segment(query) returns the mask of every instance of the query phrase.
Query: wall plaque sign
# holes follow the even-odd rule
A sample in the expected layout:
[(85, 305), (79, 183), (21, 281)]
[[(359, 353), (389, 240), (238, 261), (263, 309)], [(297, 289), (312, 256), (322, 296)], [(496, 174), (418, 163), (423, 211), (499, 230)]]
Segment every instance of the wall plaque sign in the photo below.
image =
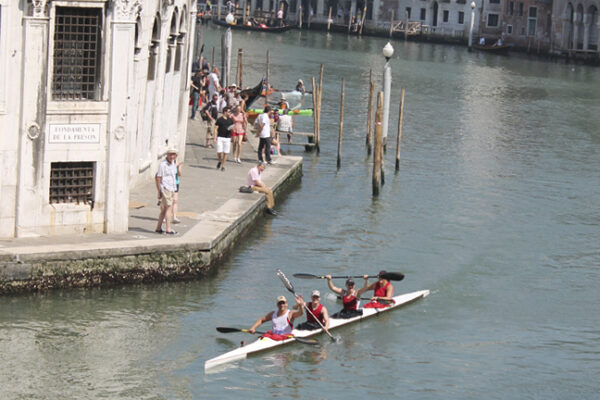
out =
[(100, 124), (50, 124), (49, 126), (48, 143), (100, 143)]

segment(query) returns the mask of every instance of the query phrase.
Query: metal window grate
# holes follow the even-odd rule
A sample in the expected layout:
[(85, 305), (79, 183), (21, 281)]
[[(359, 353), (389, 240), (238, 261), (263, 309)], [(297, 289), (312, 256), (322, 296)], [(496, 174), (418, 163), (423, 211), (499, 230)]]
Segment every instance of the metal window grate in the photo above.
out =
[(93, 204), (94, 170), (95, 162), (55, 162), (51, 164), (49, 203), (74, 203)]
[(101, 8), (78, 8), (56, 7), (54, 42), (52, 95), (54, 100), (97, 100), (99, 96), (99, 82), (100, 44), (102, 19)]

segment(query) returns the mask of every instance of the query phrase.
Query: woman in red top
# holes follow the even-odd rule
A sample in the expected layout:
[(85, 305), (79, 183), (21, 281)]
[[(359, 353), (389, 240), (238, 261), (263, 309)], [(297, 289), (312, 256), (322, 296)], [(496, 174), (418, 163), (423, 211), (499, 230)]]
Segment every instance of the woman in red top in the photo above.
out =
[(391, 302), (393, 302), (394, 289), (391, 283), (386, 277), (386, 271), (380, 271), (378, 275), (378, 281), (369, 285), (368, 280), (368, 275), (364, 275), (365, 282), (364, 286), (358, 291), (359, 295), (369, 290), (374, 290), (374, 295), (371, 299), (371, 302), (363, 306), (365, 308), (383, 308), (389, 306)]
[(331, 275), (327, 275), (328, 285), (331, 291), (337, 294), (342, 298), (343, 306), (344, 308), (339, 312), (333, 315), (332, 318), (344, 319), (351, 318), (355, 316), (362, 315), (362, 310), (358, 310), (359, 296), (358, 290), (354, 289), (355, 282), (351, 279), (346, 280), (346, 287), (344, 290), (333, 285)]
[[(307, 312), (307, 321), (297, 326), (296, 329), (301, 330), (311, 330), (320, 329), (322, 324), (327, 331), (329, 328), (329, 317), (327, 309), (320, 303), (320, 292), (317, 290), (313, 290), (311, 297), (311, 302), (307, 304), (307, 308), (311, 311), (314, 316), (309, 312)], [(318, 325), (320, 321), (321, 325)]]
[(247, 119), (245, 114), (239, 105), (234, 108), (233, 114), (230, 116), (234, 123), (232, 134), (233, 149), (233, 153), (234, 161), (241, 164), (241, 150), (243, 138), (246, 131), (247, 125)]

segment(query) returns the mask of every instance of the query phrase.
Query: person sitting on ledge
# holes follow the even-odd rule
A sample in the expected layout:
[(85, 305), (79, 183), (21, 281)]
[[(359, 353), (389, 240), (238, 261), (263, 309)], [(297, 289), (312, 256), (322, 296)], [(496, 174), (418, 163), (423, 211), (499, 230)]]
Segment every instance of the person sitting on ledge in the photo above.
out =
[(261, 174), (265, 169), (265, 163), (261, 161), (258, 161), (257, 165), (249, 170), (247, 178), (247, 185), (251, 187), (253, 191), (266, 194), (267, 209), (266, 212), (271, 215), (276, 216), (277, 212), (273, 209), (275, 204), (272, 190), (268, 187), (266, 185), (262, 180)]

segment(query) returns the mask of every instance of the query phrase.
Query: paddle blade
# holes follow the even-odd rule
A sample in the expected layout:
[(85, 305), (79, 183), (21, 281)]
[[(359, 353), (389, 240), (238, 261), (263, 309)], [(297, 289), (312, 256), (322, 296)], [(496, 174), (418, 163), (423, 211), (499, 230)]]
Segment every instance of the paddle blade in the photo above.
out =
[(294, 276), (294, 277), (302, 279), (321, 279), (324, 277), (320, 276), (317, 276), (312, 274), (304, 273), (297, 273), (292, 275)]
[(295, 294), (295, 291), (293, 286), (289, 280), (282, 271), (278, 269), (276, 273), (288, 291), (289, 291), (294, 294)]
[(314, 338), (305, 338), (295, 337), (295, 340), (300, 343), (304, 344), (313, 345), (317, 345), (321, 343), (316, 339)]
[(218, 327), (215, 329), (219, 332), (224, 333), (241, 332), (243, 330), (238, 328), (224, 327)]
[(384, 276), (385, 279), (392, 281), (400, 281), (404, 279), (404, 275), (402, 273), (394, 272), (387, 272)]

